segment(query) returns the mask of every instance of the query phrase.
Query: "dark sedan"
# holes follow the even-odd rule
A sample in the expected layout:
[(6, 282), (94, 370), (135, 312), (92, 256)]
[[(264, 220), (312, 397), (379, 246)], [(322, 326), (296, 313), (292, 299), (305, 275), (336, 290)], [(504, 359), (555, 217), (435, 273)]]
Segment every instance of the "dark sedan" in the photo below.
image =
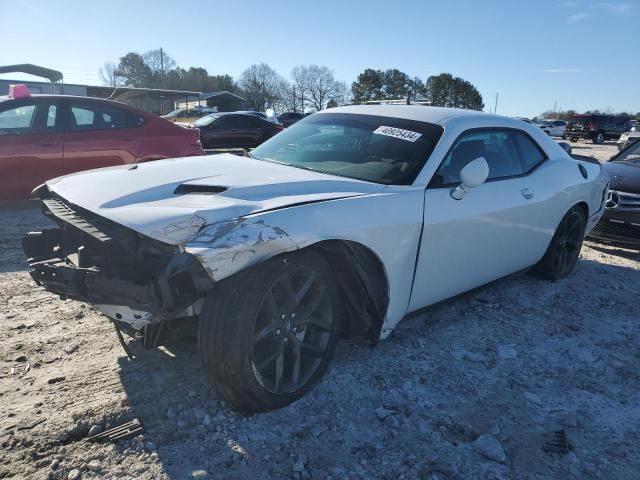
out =
[(278, 123), (274, 123), (255, 115), (244, 113), (232, 112), (234, 113), (217, 113), (205, 116), (195, 122), (194, 126), (200, 129), (200, 137), (204, 149), (229, 148), (253, 148), (283, 130), (283, 126)]
[(282, 124), (286, 127), (288, 127), (293, 124), (305, 117), (305, 114), (300, 112), (285, 112), (278, 115), (278, 118)]
[(601, 220), (592, 231), (591, 236), (609, 240), (631, 243), (640, 244), (640, 142), (635, 142), (606, 162), (603, 166), (610, 175), (610, 189), (606, 204), (606, 210)]

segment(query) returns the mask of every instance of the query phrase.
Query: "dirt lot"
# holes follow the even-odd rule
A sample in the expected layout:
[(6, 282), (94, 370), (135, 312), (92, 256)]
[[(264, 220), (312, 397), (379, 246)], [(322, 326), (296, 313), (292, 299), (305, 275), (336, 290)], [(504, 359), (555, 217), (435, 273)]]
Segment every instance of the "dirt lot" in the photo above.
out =
[[(302, 478), (325, 479), (640, 479), (640, 353), (639, 336), (640, 254), (636, 251), (588, 242), (572, 277), (552, 284), (523, 274), (445, 304), (404, 323), (373, 350), (363, 342), (341, 341), (329, 374), (309, 395), (286, 409), (244, 419), (226, 407), (207, 384), (192, 344), (146, 351), (132, 343), (138, 358), (130, 362), (122, 351), (111, 324), (87, 305), (61, 300), (35, 287), (25, 270), (19, 242), (25, 232), (45, 225), (45, 220), (33, 205), (0, 209), (0, 438), (0, 478), (23, 479), (119, 478), (168, 479), (202, 478), (259, 479)], [(137, 417), (145, 427), (143, 437), (114, 444), (91, 444), (85, 439), (91, 426), (110, 427)], [(615, 152), (615, 147), (578, 144), (603, 159)], [(23, 374), (14, 370), (27, 363), (30, 369)]]
[(558, 141), (568, 143), (572, 146), (572, 154), (591, 156), (602, 162), (607, 161), (612, 156), (618, 153), (617, 142), (609, 141), (601, 145), (595, 145), (590, 141), (584, 140), (580, 140), (577, 142), (570, 142), (566, 140), (557, 139)]

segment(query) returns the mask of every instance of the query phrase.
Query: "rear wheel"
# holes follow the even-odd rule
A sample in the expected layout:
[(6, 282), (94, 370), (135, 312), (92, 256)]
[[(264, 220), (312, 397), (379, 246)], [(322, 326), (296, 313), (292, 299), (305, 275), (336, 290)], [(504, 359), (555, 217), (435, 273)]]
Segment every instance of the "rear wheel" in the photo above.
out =
[(201, 359), (210, 378), (228, 402), (243, 413), (250, 413), (273, 410), (289, 404), (311, 389), (326, 371), (334, 351), (337, 334), (339, 311), (339, 295), (332, 277), (330, 268), (322, 256), (312, 251), (306, 251), (274, 258), (248, 271), (237, 274), (219, 283), (215, 292), (206, 300), (200, 320), (199, 342)]
[(578, 142), (578, 137), (572, 137), (571, 136), (570, 141), (574, 143), (577, 142)]
[(568, 275), (574, 268), (577, 262), (582, 245), (586, 226), (586, 218), (583, 210), (576, 206), (571, 209), (563, 218), (559, 225), (543, 258), (534, 268), (534, 272), (543, 277), (555, 281)]

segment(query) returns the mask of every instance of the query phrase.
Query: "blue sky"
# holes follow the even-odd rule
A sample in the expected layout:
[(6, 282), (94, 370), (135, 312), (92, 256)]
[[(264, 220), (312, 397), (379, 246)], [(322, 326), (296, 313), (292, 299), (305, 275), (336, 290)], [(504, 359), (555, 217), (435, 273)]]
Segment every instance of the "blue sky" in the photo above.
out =
[(471, 81), (480, 90), (488, 110), (499, 91), (498, 114), (532, 116), (557, 105), (561, 108), (640, 111), (640, 66), (638, 62), (640, 0), (578, 1), (438, 0), (351, 1), (317, 0), (311, 3), (298, 0), (223, 2), (180, 0), (147, 2), (111, 0), (107, 2), (16, 0), (2, 2), (3, 46), (0, 52), (0, 64), (33, 63), (63, 71), (65, 82), (99, 84), (97, 69), (107, 60), (115, 61), (129, 51), (145, 52), (162, 46), (182, 67), (203, 66), (211, 73), (227, 73), (236, 77), (251, 63), (266, 62), (286, 77), (295, 65), (315, 63), (333, 68), (336, 78), (351, 83), (364, 68), (396, 68), (423, 79), (446, 71)]

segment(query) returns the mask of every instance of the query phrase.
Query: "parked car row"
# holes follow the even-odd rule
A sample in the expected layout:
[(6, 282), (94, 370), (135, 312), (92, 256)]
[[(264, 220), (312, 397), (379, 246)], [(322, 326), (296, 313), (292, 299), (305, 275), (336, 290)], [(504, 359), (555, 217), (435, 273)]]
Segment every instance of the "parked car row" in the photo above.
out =
[(570, 118), (565, 131), (565, 136), (573, 142), (582, 139), (592, 140), (593, 144), (601, 144), (608, 140), (618, 140), (623, 133), (628, 131), (632, 128), (631, 121), (628, 116), (622, 116), (599, 114), (583, 114), (581, 115), (575, 115)]
[[(611, 115), (596, 113), (585, 113), (571, 116), (569, 120), (565, 121), (557, 119), (543, 119), (536, 122), (523, 117), (514, 117), (525, 122), (538, 125), (544, 132), (553, 137), (560, 137), (575, 142), (581, 139), (591, 140), (594, 144), (601, 144), (608, 140), (619, 140), (625, 133), (634, 129), (634, 123), (627, 115)], [(620, 149), (624, 148), (625, 142)]]

